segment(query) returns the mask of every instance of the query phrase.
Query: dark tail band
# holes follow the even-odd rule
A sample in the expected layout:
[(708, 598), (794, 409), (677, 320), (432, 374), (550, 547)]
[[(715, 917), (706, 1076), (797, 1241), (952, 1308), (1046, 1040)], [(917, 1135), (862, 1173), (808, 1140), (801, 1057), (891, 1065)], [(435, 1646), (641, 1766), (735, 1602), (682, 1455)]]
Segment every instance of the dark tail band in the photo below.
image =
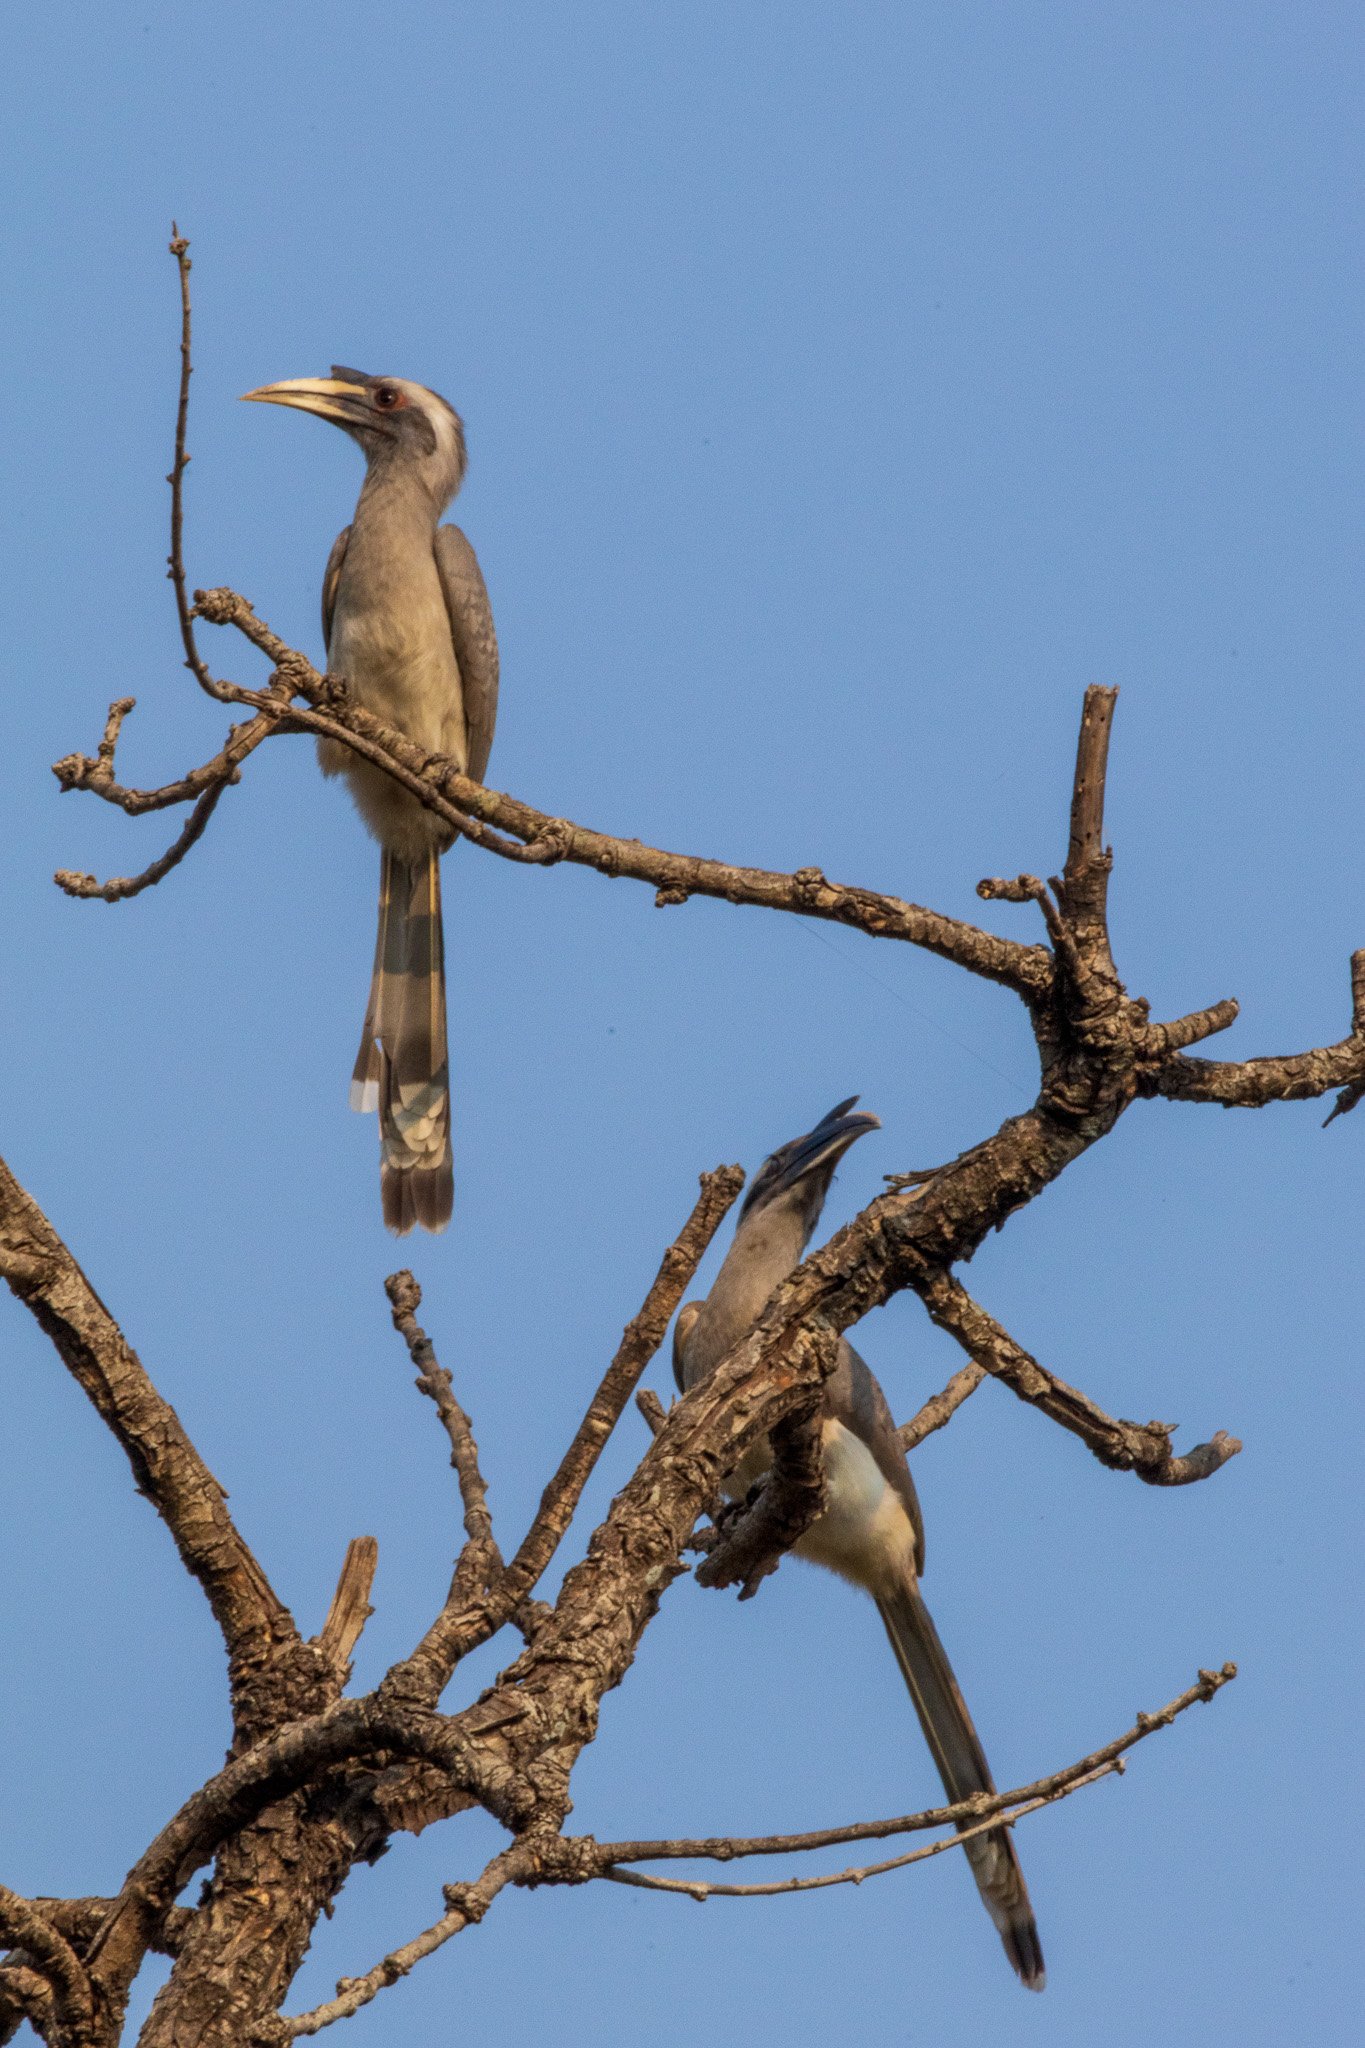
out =
[(439, 1232), (450, 1220), (453, 1204), (444, 958), (438, 856), (434, 850), (413, 866), (385, 850), (382, 855), (378, 932), (369, 1003), (351, 1087), (351, 1106), (363, 1111), (378, 1109), (381, 1141), (381, 1194), (385, 1224), (400, 1235), (417, 1226)]
[[(949, 1800), (953, 1802), (996, 1791), (986, 1757), (932, 1619), (916, 1585), (908, 1583), (877, 1605)], [(998, 1931), (1011, 1964), (1028, 1988), (1041, 1991), (1045, 1982), (1044, 1958), (1028, 1894), (1010, 1830), (1002, 1826), (973, 1837), (962, 1844), (983, 1900)]]

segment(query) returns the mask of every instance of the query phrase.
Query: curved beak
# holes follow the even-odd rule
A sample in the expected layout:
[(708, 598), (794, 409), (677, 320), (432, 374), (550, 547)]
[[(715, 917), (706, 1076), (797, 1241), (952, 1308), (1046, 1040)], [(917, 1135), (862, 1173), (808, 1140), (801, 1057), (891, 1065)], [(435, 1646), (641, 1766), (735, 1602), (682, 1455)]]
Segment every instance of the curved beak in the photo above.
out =
[(257, 388), (242, 395), (244, 400), (273, 403), (312, 413), (347, 428), (372, 422), (369, 391), (366, 386), (333, 378), (302, 378), (283, 381)]
[[(776, 1177), (762, 1192), (761, 1200), (766, 1203), (817, 1170), (826, 1168), (832, 1171), (837, 1162), (859, 1137), (882, 1127), (874, 1113), (852, 1111), (856, 1096), (838, 1105), (806, 1135), (793, 1141), (785, 1148)], [(759, 1191), (755, 1182), (754, 1194)]]

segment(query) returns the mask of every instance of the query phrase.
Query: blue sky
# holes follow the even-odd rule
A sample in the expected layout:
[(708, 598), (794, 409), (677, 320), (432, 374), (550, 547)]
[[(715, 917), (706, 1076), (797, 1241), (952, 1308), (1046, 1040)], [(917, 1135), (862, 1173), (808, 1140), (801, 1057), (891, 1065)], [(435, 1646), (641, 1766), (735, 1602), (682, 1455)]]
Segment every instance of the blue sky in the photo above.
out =
[[(182, 673), (163, 568), (176, 344), (171, 216), (194, 238), (197, 332), (187, 548), (194, 582), (231, 584), (314, 656), (321, 566), (360, 481), (355, 449), (320, 423), (235, 403), (250, 386), (347, 361), (431, 382), (466, 415), (472, 470), (458, 512), (483, 561), (503, 641), (503, 706), (489, 779), (548, 810), (664, 845), (866, 882), (1031, 937), (1028, 911), (976, 904), (978, 876), (1056, 867), (1082, 689), (1120, 684), (1109, 810), (1119, 968), (1166, 1015), (1236, 994), (1228, 1053), (1294, 1050), (1344, 1033), (1350, 948), (1361, 943), (1361, 17), (1351, 7), (1246, 5), (353, 6), (74, 6), (12, 30), (4, 128), (8, 529), (0, 912), (12, 967), (0, 996), (9, 1055), (0, 1149), (60, 1227), (231, 1494), (241, 1526), (306, 1629), (319, 1625), (348, 1538), (381, 1544), (360, 1682), (410, 1646), (441, 1595), (458, 1526), (442, 1443), (388, 1327), (382, 1275), (410, 1261), (427, 1291), (424, 1318), (476, 1422), (502, 1539), (512, 1544), (707, 1165), (761, 1156), (855, 1089), (886, 1126), (849, 1156), (826, 1215), (838, 1224), (897, 1170), (951, 1156), (1029, 1100), (1036, 1070), (1012, 999), (911, 950), (711, 903), (660, 914), (637, 885), (507, 866), (462, 847), (446, 867), (458, 1193), (449, 1235), (397, 1248), (379, 1227), (374, 1126), (344, 1109), (372, 947), (376, 852), (298, 740), (260, 755), (189, 863), (152, 895), (114, 909), (59, 898), (54, 867), (129, 873), (165, 835), (56, 790), (47, 764), (96, 742), (109, 698), (136, 694), (120, 764), (154, 782), (213, 752), (225, 723)], [(355, 2044), (485, 2038), (692, 2047), (724, 2028), (798, 2043), (999, 2038), (1054, 2047), (1350, 2039), (1359, 1916), (1361, 1120), (1144, 1105), (976, 1257), (972, 1288), (1030, 1349), (1115, 1412), (1241, 1435), (1247, 1452), (1208, 1485), (1168, 1495), (1119, 1476), (991, 1386), (916, 1458), (929, 1532), (927, 1592), (1002, 1783), (1064, 1763), (1231, 1656), (1238, 1685), (1137, 1754), (1129, 1773), (1020, 1828), (1052, 1980), (1041, 2001), (1017, 1990), (957, 1857), (844, 1893), (697, 1909), (613, 1887), (520, 1895), (348, 2025)], [(8, 1312), (0, 1875), (25, 1891), (107, 1890), (224, 1748), (222, 1657), (206, 1613), (109, 1439), (18, 1307)], [(575, 1823), (601, 1835), (800, 1828), (927, 1804), (935, 1780), (873, 1613), (837, 1583), (790, 1565), (748, 1606), (676, 1586), (578, 1777)], [(464, 1820), (356, 1874), (294, 1988), (309, 2005), (440, 1912), (440, 1885), (479, 1867), (492, 1833)], [(866, 1322), (857, 1339), (904, 1416), (958, 1361), (906, 1299)], [(602, 1466), (566, 1562), (644, 1447), (633, 1415)], [(216, 670), (258, 680), (247, 649), (209, 634)]]

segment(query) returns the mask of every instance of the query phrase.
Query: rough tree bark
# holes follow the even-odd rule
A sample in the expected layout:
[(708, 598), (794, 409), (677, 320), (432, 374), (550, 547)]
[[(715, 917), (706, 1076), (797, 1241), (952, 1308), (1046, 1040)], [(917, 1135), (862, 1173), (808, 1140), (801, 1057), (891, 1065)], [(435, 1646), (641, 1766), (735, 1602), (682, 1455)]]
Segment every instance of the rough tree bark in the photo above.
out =
[[(907, 1447), (943, 1424), (985, 1378), (994, 1376), (1114, 1469), (1161, 1486), (1205, 1480), (1241, 1448), (1225, 1431), (1178, 1455), (1168, 1425), (1117, 1420), (1046, 1370), (967, 1293), (955, 1269), (1143, 1098), (1252, 1107), (1339, 1091), (1337, 1115), (1365, 1094), (1365, 951), (1351, 960), (1351, 1027), (1337, 1043), (1280, 1057), (1226, 1063), (1187, 1056), (1238, 1014), (1230, 999), (1162, 1024), (1124, 988), (1110, 945), (1103, 793), (1115, 692), (1085, 692), (1064, 867), (1049, 885), (1031, 874), (980, 883), (982, 898), (1031, 908), (1042, 924), (1038, 940), (1004, 937), (880, 891), (832, 883), (814, 866), (777, 874), (653, 848), (563, 820), (474, 782), (384, 727), (272, 632), (234, 591), (187, 592), (181, 545), (190, 342), (187, 244), (175, 237), (182, 298), (182, 373), (172, 489), (172, 572), (188, 666), (207, 696), (249, 712), (212, 757), (164, 788), (139, 791), (116, 780), (116, 756), (131, 698), (113, 704), (97, 752), (56, 764), (62, 789), (87, 791), (133, 815), (188, 803), (188, 822), (169, 850), (140, 875), (106, 882), (63, 871), (67, 892), (113, 903), (162, 881), (202, 837), (216, 806), (262, 745), (295, 733), (324, 733), (380, 765), (480, 848), (532, 868), (567, 860), (652, 886), (661, 906), (704, 893), (736, 904), (825, 918), (931, 951), (1019, 997), (1031, 1022), (1040, 1068), (1035, 1103), (929, 1174), (903, 1175), (778, 1288), (755, 1329), (710, 1378), (669, 1410), (643, 1397), (654, 1439), (549, 1606), (533, 1596), (565, 1537), (585, 1484), (743, 1179), (735, 1166), (711, 1171), (604, 1375), (520, 1545), (505, 1561), (489, 1509), (471, 1423), (417, 1318), (421, 1293), (406, 1272), (387, 1282), (395, 1326), (449, 1440), (467, 1534), (442, 1608), (372, 1693), (348, 1698), (349, 1659), (367, 1614), (374, 1545), (353, 1543), (323, 1631), (306, 1641), (229, 1515), (225, 1495), (53, 1225), (0, 1165), (0, 1273), (109, 1426), (208, 1601), (224, 1641), (235, 1737), (224, 1768), (189, 1796), (134, 1865), (116, 1898), (22, 1898), (0, 1886), (0, 2039), (27, 2021), (55, 2048), (110, 2048), (122, 2038), (130, 1988), (150, 1952), (174, 1961), (140, 2038), (147, 2048), (271, 2048), (345, 2018), (491, 1909), (506, 1886), (618, 1881), (699, 1896), (805, 1888), (855, 1880), (958, 1845), (953, 1823), (1020, 1817), (1120, 1768), (1124, 1751), (1219, 1689), (1234, 1673), (1224, 1665), (1090, 1756), (995, 1799), (793, 1836), (605, 1843), (564, 1834), (574, 1768), (691, 1544), (707, 1551), (700, 1578), (752, 1592), (817, 1512), (822, 1486), (808, 1428), (840, 1334), (900, 1290), (914, 1293), (968, 1362), (901, 1432)], [(449, 1820), (474, 1806), (500, 1822), (508, 1842), (474, 1882), (450, 1886), (434, 1922), (308, 2013), (281, 2012), (314, 1927), (358, 1861), (374, 1858), (391, 1835)], [(640, 1862), (809, 1852), (931, 1829), (945, 1838), (873, 1865), (743, 1887), (641, 1873)], [(272, 665), (261, 688), (214, 678), (197, 645), (196, 621), (233, 628)], [(441, 1707), (469, 1652), (508, 1626), (525, 1640), (494, 1686), (469, 1704)], [(765, 1433), (778, 1451), (768, 1485), (699, 1535), (729, 1469)], [(190, 1877), (210, 1871), (194, 1909), (174, 1904)]]

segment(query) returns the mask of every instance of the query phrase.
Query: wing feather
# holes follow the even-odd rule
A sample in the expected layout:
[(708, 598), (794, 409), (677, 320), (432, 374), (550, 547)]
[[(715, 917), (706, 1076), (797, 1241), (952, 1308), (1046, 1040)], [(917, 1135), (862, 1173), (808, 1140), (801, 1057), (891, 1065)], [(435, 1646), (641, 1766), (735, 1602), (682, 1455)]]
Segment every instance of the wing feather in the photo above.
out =
[(468, 747), (468, 774), (478, 782), (484, 779), (493, 739), (497, 708), (499, 676), (498, 649), (490, 601), (474, 550), (462, 530), (453, 524), (440, 527), (435, 535), (435, 554), (462, 683)]
[(351, 531), (349, 526), (340, 532), (330, 552), (325, 571), (322, 592), (322, 619), (325, 648), (329, 649), (337, 591)]

